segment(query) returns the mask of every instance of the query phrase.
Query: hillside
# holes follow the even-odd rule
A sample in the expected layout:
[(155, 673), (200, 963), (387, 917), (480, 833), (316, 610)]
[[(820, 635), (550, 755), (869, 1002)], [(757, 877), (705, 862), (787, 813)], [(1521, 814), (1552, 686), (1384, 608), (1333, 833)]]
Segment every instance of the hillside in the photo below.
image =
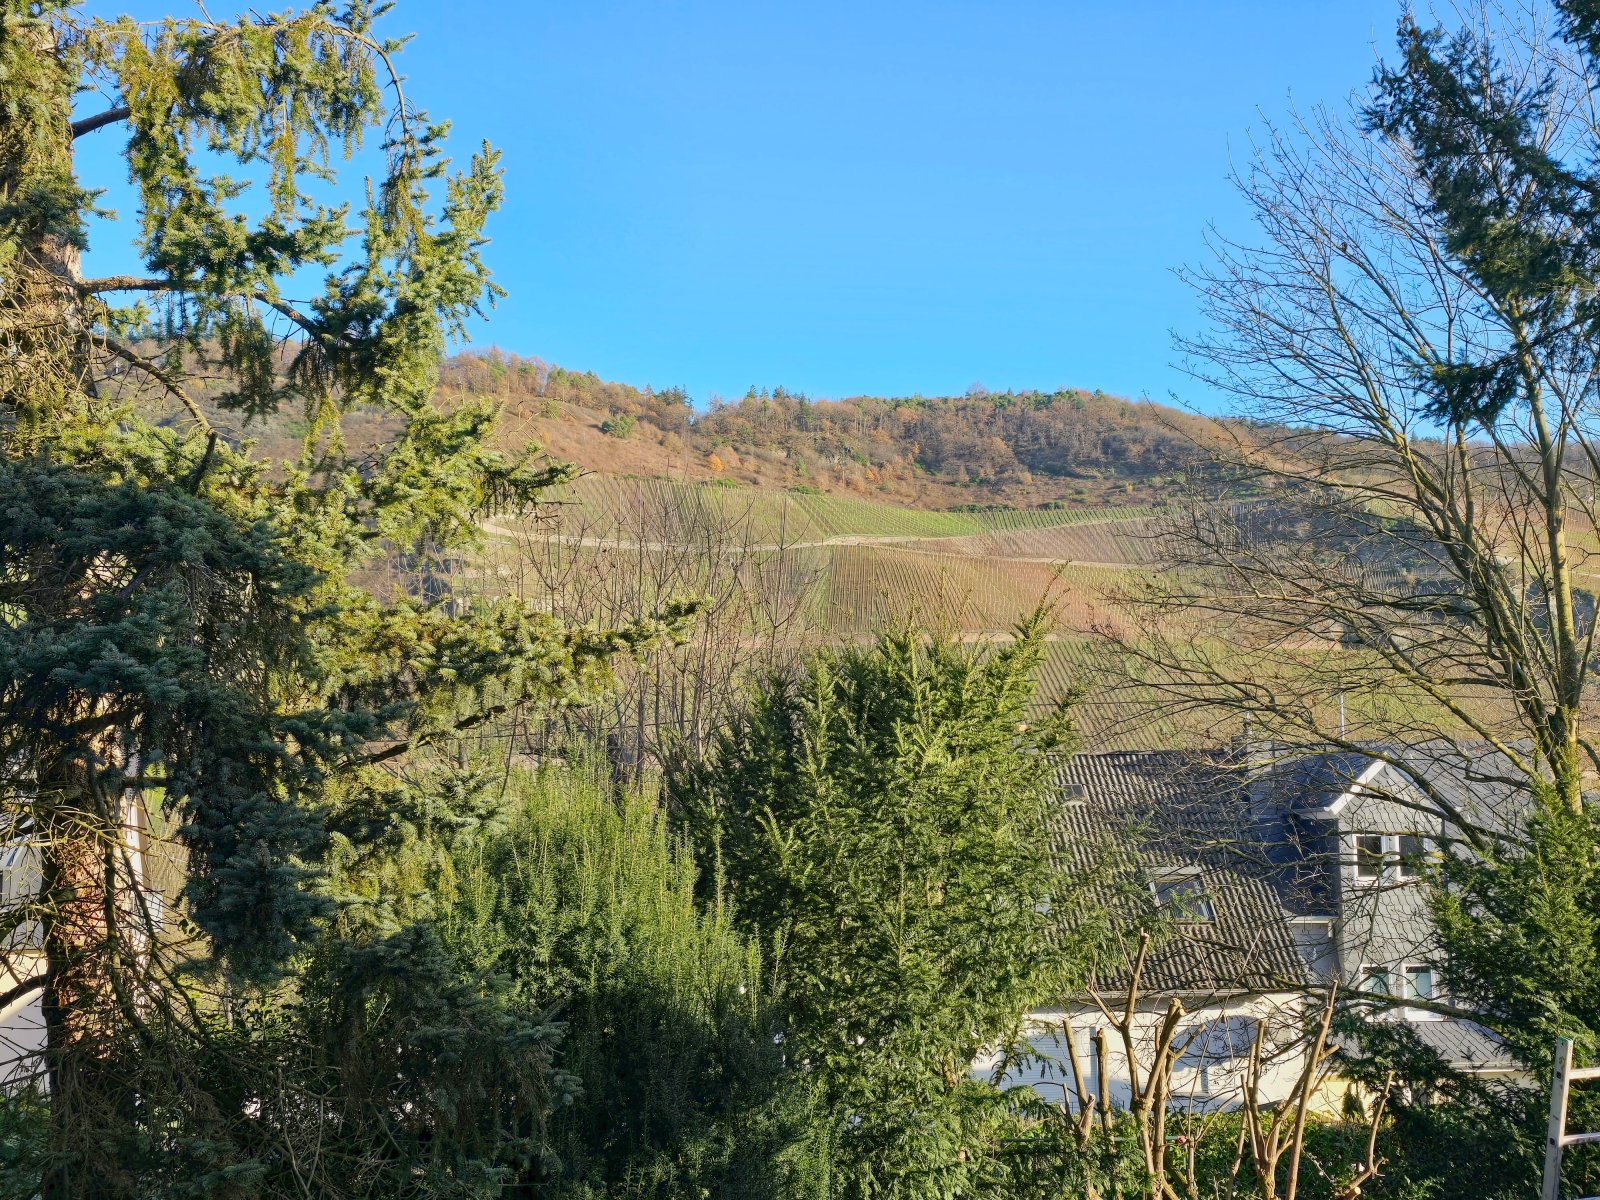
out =
[[(1112, 667), (1095, 648), (1094, 630), (1122, 625), (1119, 594), (1154, 567), (1160, 509), (1148, 506), (936, 512), (843, 495), (782, 492), (710, 481), (629, 478), (593, 473), (564, 488), (541, 520), (491, 523), (491, 590), (509, 587), (574, 619), (610, 621), (647, 613), (666, 594), (698, 593), (713, 598), (713, 610), (690, 644), (648, 667), (655, 679), (629, 681), (617, 715), (624, 722), (634, 719), (639, 693), (664, 686), (696, 688), (708, 659), (758, 659), (789, 647), (864, 638), (882, 626), (910, 616), (974, 642), (1000, 639), (1043, 602), (1052, 605), (1058, 618), (1044, 679), (1045, 699), (1053, 699), (1092, 666)], [(1099, 746), (1149, 737), (1131, 726), (1127, 699), (1102, 691), (1079, 711), (1082, 731)]]
[[(696, 413), (680, 390), (655, 391), (492, 351), (450, 359), (440, 369), (443, 399), (492, 399), (504, 412), (501, 436), (509, 447), (535, 444), (585, 470), (535, 522), (513, 529), (490, 525), (492, 569), (469, 568), (474, 587), (515, 591), (578, 621), (620, 622), (649, 613), (668, 595), (705, 594), (717, 601), (690, 646), (625, 675), (610, 718), (617, 727), (666, 727), (666, 712), (694, 708), (694, 727), (707, 729), (746, 675), (802, 646), (864, 637), (888, 621), (910, 616), (980, 642), (1001, 637), (1044, 600), (1059, 616), (1043, 680), (1046, 699), (1095, 680), (1077, 710), (1082, 736), (1100, 748), (1213, 743), (1238, 731), (1205, 715), (1153, 704), (1162, 697), (1123, 678), (1098, 634), (1129, 628), (1124, 596), (1159, 569), (1158, 530), (1180, 486), (1204, 480), (1211, 425), (1174, 410), (1082, 392), (813, 401), (778, 389)], [(186, 383), (224, 437), (254, 439), (268, 456), (293, 457), (309, 426), (294, 409), (250, 420), (223, 405), (229, 382), (190, 363)], [(345, 418), (346, 450), (358, 457), (395, 436), (394, 420), (358, 410)], [(1258, 534), (1272, 541), (1327, 541), (1346, 532), (1306, 524), (1269, 505)], [(148, 388), (129, 401), (183, 418), (170, 397)], [(1416, 564), (1373, 562), (1372, 569), (1411, 571)], [(1313, 638), (1307, 654), (1334, 653), (1334, 646)], [(1371, 552), (1358, 537), (1350, 547), (1366, 561)]]
[[(1122, 623), (1118, 594), (1154, 567), (1159, 514), (1184, 473), (1202, 467), (1205, 423), (1175, 410), (1084, 391), (816, 401), (778, 389), (696, 413), (683, 392), (602, 381), (596, 375), (491, 351), (452, 358), (440, 368), (443, 398), (493, 399), (504, 411), (501, 436), (508, 446), (540, 445), (554, 458), (579, 464), (585, 474), (555, 496), (541, 521), (489, 525), (491, 570), (471, 569), (472, 587), (511, 588), (580, 620), (617, 621), (644, 614), (665, 593), (704, 592), (744, 615), (711, 617), (693, 652), (737, 659), (727, 646), (860, 638), (895, 618), (913, 616), (978, 641), (1001, 637), (1042, 601), (1053, 603), (1060, 619), (1044, 681), (1047, 697), (1109, 664), (1091, 632)], [(292, 409), (250, 420), (222, 406), (228, 382), (189, 363), (188, 386), (225, 437), (255, 439), (268, 455), (292, 457), (308, 426)], [(1126, 699), (1100, 692), (1079, 711), (1084, 734), (1098, 746), (1148, 741), (1149, 728), (1128, 726)], [(394, 422), (358, 410), (346, 419), (347, 448), (357, 454), (394, 436)], [(138, 403), (174, 409), (170, 397), (147, 393)], [(667, 669), (688, 680), (704, 670), (681, 662)], [(635, 679), (622, 694), (633, 705), (644, 681)], [(1192, 731), (1172, 729), (1161, 740), (1184, 741)]]
[(651, 390), (492, 350), (450, 359), (440, 378), (444, 393), (493, 397), (505, 404), (508, 436), (516, 441), (537, 440), (555, 456), (607, 474), (727, 481), (772, 490), (811, 490), (947, 511), (973, 505), (1031, 509), (1159, 502), (1178, 473), (1198, 463), (1207, 425), (1178, 410), (1082, 390), (817, 400), (781, 388), (752, 390), (740, 400), (695, 412), (681, 389)]
[[(754, 623), (790, 630), (804, 640), (864, 637), (881, 624), (910, 614), (978, 641), (1001, 637), (1044, 600), (1054, 605), (1060, 622), (1043, 682), (1047, 699), (1093, 671), (1109, 669), (1090, 632), (1121, 621), (1117, 596), (1155, 561), (1155, 517), (1185, 471), (1200, 466), (1207, 427), (1180, 411), (1084, 391), (815, 400), (778, 388), (695, 413), (682, 390), (641, 388), (490, 350), (444, 363), (440, 387), (448, 394), (493, 398), (503, 404), (506, 436), (515, 445), (533, 441), (590, 472), (561, 496), (561, 505), (541, 530), (518, 530), (520, 570), (535, 562), (542, 588), (565, 595), (572, 616), (619, 615), (649, 606), (636, 589), (639, 578), (697, 580), (711, 593), (730, 585), (703, 574), (707, 559), (736, 561), (739, 590), (762, 596)], [(1103, 693), (1079, 709), (1083, 733), (1098, 746), (1150, 738), (1124, 699)], [(1161, 739), (1180, 741), (1201, 732), (1171, 729)]]

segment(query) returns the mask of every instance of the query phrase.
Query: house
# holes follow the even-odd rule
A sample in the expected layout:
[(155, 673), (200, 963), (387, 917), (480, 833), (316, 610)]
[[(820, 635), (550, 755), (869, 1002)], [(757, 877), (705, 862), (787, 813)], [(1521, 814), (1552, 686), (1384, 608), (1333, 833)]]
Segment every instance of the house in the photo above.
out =
[[(0, 1087), (35, 1079), (40, 1073), (45, 1033), (39, 990), (26, 990), (0, 1006)], [(39, 856), (35, 847), (23, 838), (0, 843), (0, 905), (9, 920), (23, 917), (23, 910), (35, 901), (41, 885)], [(43, 971), (43, 955), (38, 921), (19, 918), (4, 939), (3, 963), (0, 967), (0, 994), (13, 994)]]
[(1369, 751), (1292, 755), (1250, 773), (1250, 808), (1259, 818), (1260, 840), (1278, 867), (1278, 890), (1303, 935), (1303, 945), (1319, 979), (1371, 995), (1373, 1010), (1384, 1019), (1405, 1021), (1414, 1035), (1457, 1070), (1490, 1076), (1515, 1071), (1495, 1036), (1479, 1024), (1449, 1015), (1440, 977), (1440, 950), (1423, 883), (1423, 865), (1447, 843), (1459, 842), (1463, 824), (1503, 833), (1519, 825), (1527, 804), (1514, 770), (1502, 755), (1487, 748), (1438, 743), (1404, 747), (1374, 746)]
[[(1132, 1012), (1135, 1071), (1142, 1076), (1173, 998), (1183, 1005), (1172, 1084), (1176, 1101), (1197, 1110), (1238, 1106), (1249, 1056), (1260, 1029), (1263, 1061), (1256, 1093), (1263, 1104), (1286, 1099), (1305, 1065), (1307, 1024), (1332, 984), (1366, 994), (1380, 1019), (1401, 1021), (1457, 1069), (1491, 1075), (1515, 1069), (1488, 1029), (1443, 1011), (1438, 946), (1421, 879), (1421, 863), (1453, 834), (1448, 812), (1504, 827), (1516, 815), (1519, 795), (1494, 755), (1461, 755), (1458, 748), (1409, 748), (1404, 761), (1376, 746), (1370, 753), (1276, 753), (1232, 747), (1211, 752), (1129, 751), (1078, 755), (1062, 770), (1058, 846), (1066, 859), (1084, 868), (1119, 852), (1127, 859), (1104, 903), (1159, 931), (1145, 950)], [(1104, 1071), (1112, 1104), (1126, 1105), (1131, 1092), (1129, 1064), (1113, 1022), (1124, 1016), (1138, 950), (1131, 945), (1109, 955), (1085, 993), (1028, 1015), (1028, 1054), (1015, 1063), (982, 1058), (973, 1069), (1008, 1086), (1031, 1086), (1048, 1101), (1074, 1100), (1070, 1051), (1091, 1083)], [(1318, 1103), (1336, 1109), (1346, 1089), (1336, 1083), (1321, 1092)]]

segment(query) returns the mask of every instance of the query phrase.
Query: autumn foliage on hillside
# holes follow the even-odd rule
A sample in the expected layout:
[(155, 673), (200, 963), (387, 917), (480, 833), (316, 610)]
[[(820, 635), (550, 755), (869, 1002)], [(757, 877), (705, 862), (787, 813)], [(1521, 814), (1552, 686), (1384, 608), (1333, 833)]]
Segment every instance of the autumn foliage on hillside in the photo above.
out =
[(1077, 389), (990, 393), (976, 386), (961, 396), (857, 397), (821, 401), (782, 388), (752, 389), (735, 401), (716, 399), (697, 413), (684, 390), (640, 388), (493, 350), (454, 357), (443, 366), (442, 385), (447, 392), (496, 397), (506, 403), (510, 427), (595, 471), (714, 478), (767, 487), (852, 491), (943, 507), (990, 503), (1025, 506), (1156, 499), (1170, 478), (1200, 461), (1195, 439), (1204, 434), (1199, 420), (1174, 409)]

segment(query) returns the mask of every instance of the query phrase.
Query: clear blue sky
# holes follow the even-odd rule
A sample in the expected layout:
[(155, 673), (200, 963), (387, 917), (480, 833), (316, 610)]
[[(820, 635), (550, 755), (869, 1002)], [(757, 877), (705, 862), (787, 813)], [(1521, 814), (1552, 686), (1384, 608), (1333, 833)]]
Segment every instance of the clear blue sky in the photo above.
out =
[(745, 0), (567, 0), (561, 3), (401, 0), (386, 24), (418, 35), (403, 57), (411, 91), (434, 115), (451, 117), (460, 158), (485, 137), (504, 151), (508, 204), (492, 227), (491, 265), (510, 295), (473, 339), (629, 382), (686, 386), (697, 402), (777, 383), (818, 396), (1071, 386), (1208, 403), (1172, 365), (1171, 330), (1196, 327), (1195, 306), (1170, 269), (1199, 255), (1205, 224), (1247, 232), (1225, 172), (1258, 116), (1343, 98), (1370, 77), (1375, 52), (1389, 52), (1399, 0), (1126, 0), (1122, 3), (990, 0), (776, 4)]

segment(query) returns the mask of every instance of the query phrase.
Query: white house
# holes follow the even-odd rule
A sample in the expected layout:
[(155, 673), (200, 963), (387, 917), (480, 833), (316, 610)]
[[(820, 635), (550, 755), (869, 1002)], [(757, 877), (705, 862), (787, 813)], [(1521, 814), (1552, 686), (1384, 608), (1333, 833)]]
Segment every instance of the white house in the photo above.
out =
[[(1287, 1099), (1306, 1063), (1307, 1030), (1331, 984), (1367, 993), (1384, 1020), (1400, 1020), (1458, 1070), (1502, 1075), (1514, 1071), (1494, 1035), (1476, 1023), (1440, 1013), (1439, 952), (1421, 884), (1420, 862), (1441, 832), (1407, 775), (1371, 754), (1297, 754), (1273, 760), (1229, 749), (1208, 753), (1133, 751), (1077, 755), (1063, 771), (1058, 845), (1064, 857), (1085, 867), (1109, 849), (1132, 848), (1132, 900), (1126, 891), (1106, 898), (1132, 918), (1141, 905), (1159, 930), (1140, 972), (1132, 1024), (1135, 1065), (1143, 1078), (1172, 999), (1184, 1009), (1173, 1044), (1182, 1050), (1172, 1079), (1174, 1103), (1203, 1112), (1241, 1105), (1246, 1069), (1259, 1030), (1263, 1051), (1256, 1098), (1265, 1106)], [(1075, 1047), (1088, 1092), (1098, 1096), (1102, 1069), (1111, 1103), (1124, 1108), (1131, 1093), (1128, 1057), (1118, 1025), (1127, 1001), (1134, 953), (1131, 947), (1103, 968), (1089, 991), (1027, 1015), (1026, 1037), (1033, 1054), (1003, 1064), (993, 1053), (974, 1063), (974, 1073), (1011, 1086), (1031, 1086), (1043, 1099), (1076, 1105), (1071, 1049)], [(1504, 790), (1455, 777), (1456, 803), (1484, 809), (1514, 803)], [(1316, 1094), (1319, 1106), (1336, 1112), (1348, 1088), (1331, 1076)]]

